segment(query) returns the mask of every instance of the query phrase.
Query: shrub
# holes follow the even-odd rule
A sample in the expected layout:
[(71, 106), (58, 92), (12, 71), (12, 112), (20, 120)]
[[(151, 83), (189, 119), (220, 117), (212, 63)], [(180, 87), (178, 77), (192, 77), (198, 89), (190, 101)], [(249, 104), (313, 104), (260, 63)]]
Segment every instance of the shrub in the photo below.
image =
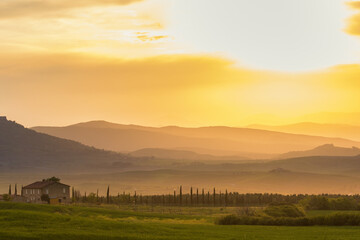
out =
[(41, 200), (44, 202), (50, 203), (50, 199), (48, 194), (42, 194), (41, 196)]
[(11, 196), (8, 194), (3, 194), (2, 197), (3, 195), (3, 200), (6, 201), (10, 201), (11, 200)]
[(304, 217), (305, 215), (305, 213), (303, 209), (292, 204), (273, 204), (269, 206), (263, 211), (266, 213), (266, 214), (272, 217), (289, 217), (293, 218), (300, 217)]

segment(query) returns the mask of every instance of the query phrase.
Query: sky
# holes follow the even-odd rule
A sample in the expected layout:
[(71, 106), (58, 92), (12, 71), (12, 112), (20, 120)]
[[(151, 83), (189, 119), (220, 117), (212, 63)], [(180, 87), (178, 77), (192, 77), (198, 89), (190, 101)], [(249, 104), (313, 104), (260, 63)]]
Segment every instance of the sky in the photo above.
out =
[[(113, 122), (157, 126), (171, 125), (192, 126), (217, 125), (241, 126), (254, 123), (269, 124), (286, 124), (298, 121), (330, 122), (329, 113), (345, 114), (359, 112), (360, 91), (360, 1), (326, 0), (222, 0), (76, 0), (1, 0), (0, 8), (0, 114), (27, 126), (48, 125), (64, 125), (93, 120), (105, 120)], [(343, 118), (340, 123), (356, 124), (358, 119)]]

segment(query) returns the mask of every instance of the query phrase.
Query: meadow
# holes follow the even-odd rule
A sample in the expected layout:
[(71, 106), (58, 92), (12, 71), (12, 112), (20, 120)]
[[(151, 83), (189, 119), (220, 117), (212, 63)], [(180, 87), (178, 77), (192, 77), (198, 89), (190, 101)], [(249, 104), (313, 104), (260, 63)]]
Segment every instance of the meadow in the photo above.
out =
[[(123, 206), (62, 206), (41, 205), (1, 202), (0, 207), (0, 239), (8, 240), (13, 239), (62, 239), (66, 240), (77, 239), (135, 239), (187, 239), (226, 239), (230, 240), (241, 239), (326, 239), (360, 239), (360, 227), (339, 227), (317, 226), (306, 227), (266, 226), (226, 226), (216, 225), (215, 222), (218, 217), (233, 213), (240, 210), (236, 208), (207, 208), (185, 207), (155, 207), (145, 206), (141, 207)], [(335, 211), (311, 211), (306, 214), (313, 215), (331, 214)]]

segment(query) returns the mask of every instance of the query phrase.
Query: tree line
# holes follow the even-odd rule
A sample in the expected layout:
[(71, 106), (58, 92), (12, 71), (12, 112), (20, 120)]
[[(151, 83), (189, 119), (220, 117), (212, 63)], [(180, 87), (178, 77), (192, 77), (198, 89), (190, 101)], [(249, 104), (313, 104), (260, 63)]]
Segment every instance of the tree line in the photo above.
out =
[(346, 206), (350, 203), (354, 203), (350, 205), (356, 207), (360, 201), (360, 195), (323, 194), (319, 195), (297, 194), (290, 194), (288, 195), (272, 193), (243, 193), (223, 191), (214, 188), (211, 190), (200, 189), (191, 187), (189, 192), (183, 192), (183, 186), (179, 187), (178, 191), (174, 190), (172, 193), (166, 194), (147, 195), (139, 194), (135, 191), (132, 193), (126, 192), (111, 195), (109, 185), (106, 190), (106, 196), (100, 196), (99, 191), (95, 192), (87, 193), (82, 194), (79, 190), (72, 188), (72, 201), (75, 203), (111, 204), (126, 205), (141, 205), (164, 206), (203, 206), (209, 207), (211, 206), (218, 207), (253, 206), (262, 206), (274, 203), (282, 203), (297, 204), (306, 201), (314, 208), (325, 209), (332, 209), (333, 205)]

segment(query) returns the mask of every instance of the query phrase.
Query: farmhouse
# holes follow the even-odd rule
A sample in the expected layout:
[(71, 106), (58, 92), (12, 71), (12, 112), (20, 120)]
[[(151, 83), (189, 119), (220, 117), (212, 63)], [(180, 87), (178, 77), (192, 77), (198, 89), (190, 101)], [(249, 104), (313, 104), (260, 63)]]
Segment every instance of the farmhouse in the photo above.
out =
[(60, 183), (58, 180), (50, 179), (39, 181), (23, 187), (22, 192), (22, 196), (25, 197), (27, 202), (34, 203), (42, 203), (48, 201), (50, 204), (69, 203), (71, 202), (70, 193), (70, 186), (65, 184)]

